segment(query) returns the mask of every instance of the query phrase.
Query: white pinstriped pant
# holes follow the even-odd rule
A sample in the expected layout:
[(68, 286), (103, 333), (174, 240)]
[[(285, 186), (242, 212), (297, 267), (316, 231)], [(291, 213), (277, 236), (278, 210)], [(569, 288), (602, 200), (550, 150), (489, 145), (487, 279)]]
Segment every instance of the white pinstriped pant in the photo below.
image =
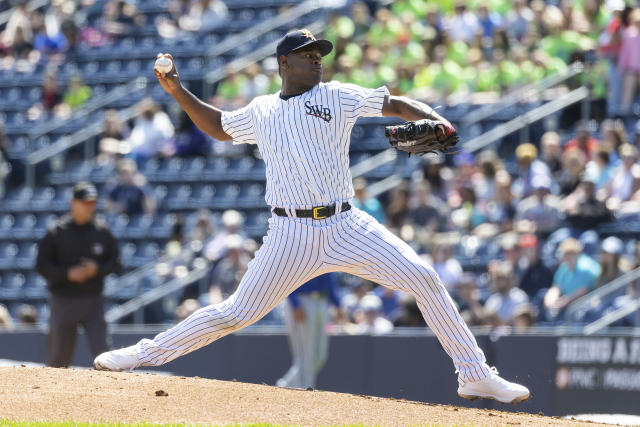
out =
[(209, 344), (222, 337), (256, 322), (274, 308), (295, 289), (315, 276), (332, 271), (341, 271), (355, 275), (393, 289), (403, 290), (413, 295), (427, 323), (453, 361), (462, 382), (484, 379), (489, 373), (484, 354), (458, 312), (453, 302), (435, 271), (404, 242), (364, 212), (352, 207), (352, 209), (322, 220), (272, 216), (269, 220), (269, 229), (262, 246), (256, 253), (235, 293), (223, 302), (201, 308), (183, 321), (152, 339), (142, 339), (136, 348), (142, 366), (157, 366)]

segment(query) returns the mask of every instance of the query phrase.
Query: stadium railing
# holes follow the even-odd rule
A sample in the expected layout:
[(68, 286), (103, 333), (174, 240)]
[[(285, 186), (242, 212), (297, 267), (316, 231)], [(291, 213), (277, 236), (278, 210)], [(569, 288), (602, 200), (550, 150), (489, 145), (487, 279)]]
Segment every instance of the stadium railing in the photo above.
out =
[[(580, 318), (587, 311), (605, 301), (612, 299), (619, 294), (621, 290), (629, 284), (640, 279), (640, 266), (581, 297), (569, 305), (566, 311), (566, 318), (569, 322), (574, 324), (581, 323)], [(640, 309), (640, 299), (631, 300), (626, 304), (608, 313), (596, 320), (585, 325), (583, 331), (586, 335), (590, 335), (608, 326), (639, 309)]]

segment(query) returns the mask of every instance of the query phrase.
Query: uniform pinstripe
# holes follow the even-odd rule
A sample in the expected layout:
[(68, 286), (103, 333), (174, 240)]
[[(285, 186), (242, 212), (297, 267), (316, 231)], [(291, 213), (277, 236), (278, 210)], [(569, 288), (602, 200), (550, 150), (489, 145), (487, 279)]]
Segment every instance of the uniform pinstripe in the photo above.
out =
[(355, 208), (321, 220), (295, 218), (295, 209), (304, 209), (351, 200), (353, 193), (348, 157), (350, 132), (359, 116), (380, 116), (384, 97), (389, 94), (385, 87), (373, 90), (332, 82), (319, 84), (301, 95), (283, 101), (278, 94), (255, 98), (246, 108), (223, 114), (222, 122), (225, 132), (233, 137), (235, 143), (257, 144), (266, 163), (267, 187), (266, 200), (272, 207), (285, 207), (290, 217), (272, 216), (269, 221), (269, 230), (236, 291), (230, 298), (220, 303), (202, 308), (179, 324), (149, 340), (139, 341), (137, 351), (142, 366), (159, 365), (202, 347), (234, 331), (252, 324), (268, 313), (295, 289), (315, 276), (329, 272), (341, 271), (356, 275), (390, 288), (406, 291), (414, 296), (424, 317), (453, 361), (461, 381), (478, 380), (486, 377), (490, 371), (482, 351), (464, 322), (435, 271), (406, 244), (367, 214)]

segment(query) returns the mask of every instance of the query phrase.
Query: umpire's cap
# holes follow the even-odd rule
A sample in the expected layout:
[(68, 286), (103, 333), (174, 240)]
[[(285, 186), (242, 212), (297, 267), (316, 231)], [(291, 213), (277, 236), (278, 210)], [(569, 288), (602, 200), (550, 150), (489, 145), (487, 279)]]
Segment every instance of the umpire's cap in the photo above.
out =
[(299, 30), (294, 30), (288, 33), (279, 40), (276, 51), (278, 62), (281, 55), (287, 55), (291, 52), (301, 48), (305, 46), (314, 45), (318, 47), (322, 56), (329, 54), (334, 47), (330, 41), (322, 39), (316, 39), (312, 33), (307, 29), (301, 29)]
[(92, 202), (97, 200), (98, 194), (96, 187), (92, 183), (84, 181), (82, 181), (75, 184), (73, 188), (73, 198), (79, 200)]

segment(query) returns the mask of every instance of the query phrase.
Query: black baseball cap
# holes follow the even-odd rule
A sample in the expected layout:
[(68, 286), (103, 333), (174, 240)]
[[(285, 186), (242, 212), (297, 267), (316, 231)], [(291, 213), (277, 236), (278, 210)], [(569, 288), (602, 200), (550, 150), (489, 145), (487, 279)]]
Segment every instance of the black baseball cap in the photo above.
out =
[(78, 200), (87, 201), (97, 201), (98, 193), (96, 188), (91, 182), (82, 181), (75, 184), (73, 188), (73, 198)]
[(276, 51), (278, 63), (281, 55), (287, 55), (291, 52), (306, 46), (312, 45), (316, 45), (319, 49), (322, 56), (329, 54), (334, 47), (330, 41), (322, 39), (316, 39), (310, 31), (306, 29), (301, 29), (299, 30), (294, 30), (288, 33), (279, 40)]

